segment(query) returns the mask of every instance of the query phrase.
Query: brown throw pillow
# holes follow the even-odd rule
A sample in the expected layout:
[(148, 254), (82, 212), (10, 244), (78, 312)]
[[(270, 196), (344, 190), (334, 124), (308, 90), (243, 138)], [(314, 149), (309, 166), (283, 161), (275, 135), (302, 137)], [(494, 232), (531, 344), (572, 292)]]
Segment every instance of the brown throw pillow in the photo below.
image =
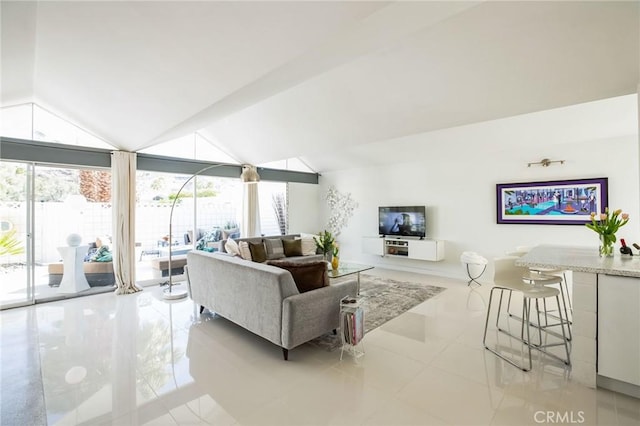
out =
[(256, 243), (249, 242), (249, 248), (251, 253), (251, 257), (254, 262), (262, 263), (267, 260), (267, 256), (264, 244), (262, 242)]
[(284, 250), (284, 254), (286, 257), (299, 256), (303, 256), (302, 247), (302, 242), (300, 239), (296, 240), (288, 240), (282, 239), (282, 243)]
[(300, 293), (302, 293), (327, 286), (329, 285), (329, 279), (327, 271), (327, 263), (323, 261), (303, 262), (294, 262), (283, 260), (276, 260), (272, 261), (269, 261), (268, 264), (288, 270), (291, 274)]

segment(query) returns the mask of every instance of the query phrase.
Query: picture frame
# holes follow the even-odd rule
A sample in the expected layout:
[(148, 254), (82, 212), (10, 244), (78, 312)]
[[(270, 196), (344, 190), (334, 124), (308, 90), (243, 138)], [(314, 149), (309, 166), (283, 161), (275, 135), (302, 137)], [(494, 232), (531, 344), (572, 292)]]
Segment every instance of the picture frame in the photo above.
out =
[(497, 224), (540, 224), (563, 225), (583, 225), (590, 222), (590, 212), (603, 213), (608, 204), (608, 177), (580, 179), (496, 184), (497, 202)]

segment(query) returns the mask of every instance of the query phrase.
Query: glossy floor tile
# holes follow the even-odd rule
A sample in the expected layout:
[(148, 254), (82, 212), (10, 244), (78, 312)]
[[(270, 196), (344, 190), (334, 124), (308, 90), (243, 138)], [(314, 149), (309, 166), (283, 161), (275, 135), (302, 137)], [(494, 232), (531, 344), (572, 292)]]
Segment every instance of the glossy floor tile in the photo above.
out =
[[(356, 359), (347, 353), (340, 361), (340, 350), (327, 351), (307, 343), (290, 351), (290, 361), (284, 362), (280, 348), (224, 319), (207, 312), (201, 316), (190, 300), (163, 301), (159, 287), (150, 287), (135, 295), (119, 296), (110, 293), (3, 311), (0, 356), (2, 371), (2, 425), (229, 425), (528, 425), (569, 422), (598, 425), (627, 425), (640, 423), (640, 401), (608, 391), (586, 388), (572, 381), (570, 369), (554, 359), (534, 352), (534, 370), (525, 374), (482, 348), (482, 336), (490, 287), (469, 288), (464, 281), (404, 272), (375, 269), (370, 273), (399, 280), (417, 281), (447, 287), (446, 291), (412, 309), (367, 334), (363, 341), (365, 355)], [(491, 321), (488, 342), (518, 360), (524, 348), (496, 331)]]

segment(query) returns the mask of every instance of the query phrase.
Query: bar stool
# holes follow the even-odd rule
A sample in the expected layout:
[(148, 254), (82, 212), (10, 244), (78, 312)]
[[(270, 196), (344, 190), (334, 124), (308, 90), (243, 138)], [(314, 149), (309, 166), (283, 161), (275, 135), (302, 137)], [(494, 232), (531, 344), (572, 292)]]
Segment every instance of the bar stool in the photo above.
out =
[[(528, 268), (516, 266), (515, 262), (519, 257), (513, 256), (494, 259), (494, 286), (491, 290), (488, 305), (483, 338), (483, 344), (486, 349), (515, 367), (525, 371), (530, 371), (532, 367), (532, 358), (531, 353), (533, 348), (570, 366), (570, 355), (564, 328), (565, 323), (562, 319), (562, 312), (558, 311), (561, 318), (560, 325), (562, 332), (561, 342), (543, 344), (542, 332), (549, 333), (545, 327), (540, 327), (540, 310), (537, 311), (539, 342), (535, 345), (531, 339), (531, 326), (537, 327), (531, 321), (531, 302), (535, 300), (536, 306), (540, 299), (554, 298), (560, 307), (559, 290), (555, 288), (542, 285), (534, 285), (525, 283), (521, 277), (529, 273)], [(487, 345), (486, 340), (494, 293), (500, 291), (500, 298), (496, 318), (496, 326), (498, 331), (526, 345), (528, 354), (528, 366), (518, 364)], [(501, 327), (499, 323), (503, 297), (505, 290), (511, 296), (512, 292), (522, 293), (523, 301), (520, 336), (516, 336)], [(561, 358), (547, 351), (548, 347), (565, 345), (566, 359)]]
[[(564, 308), (564, 321), (566, 321), (569, 326), (568, 328), (569, 340), (572, 340), (571, 327), (573, 310), (566, 277), (566, 270), (555, 268), (529, 267), (529, 270), (533, 273), (546, 276), (555, 276), (560, 277), (560, 282), (550, 281), (545, 285), (553, 285), (557, 284), (561, 294), (562, 306), (558, 305), (557, 310), (547, 310), (546, 301), (543, 302), (546, 315), (545, 319), (549, 316), (559, 320), (558, 316), (551, 313)], [(530, 247), (526, 246), (518, 246), (515, 251), (507, 252), (507, 256), (515, 256), (520, 257), (526, 254), (530, 251)], [(544, 276), (539, 278), (545, 280)]]
[[(538, 320), (538, 328), (547, 328), (562, 325), (567, 327), (567, 341), (572, 341), (572, 334), (571, 327), (572, 323), (569, 319), (566, 301), (562, 289), (563, 277), (555, 275), (547, 275), (531, 269), (529, 267), (529, 272), (522, 277), (525, 282), (535, 287), (540, 286), (547, 286), (558, 285), (558, 289), (561, 294), (562, 305), (558, 304), (557, 306), (558, 310), (548, 310), (547, 308), (546, 299), (543, 299), (543, 309), (545, 321), (544, 327)], [(560, 312), (561, 308), (564, 312), (564, 317), (550, 314), (550, 312)], [(560, 322), (549, 324), (548, 316), (556, 319)], [(540, 311), (538, 304), (536, 302), (536, 307), (539, 317)], [(557, 333), (556, 337), (560, 337)]]

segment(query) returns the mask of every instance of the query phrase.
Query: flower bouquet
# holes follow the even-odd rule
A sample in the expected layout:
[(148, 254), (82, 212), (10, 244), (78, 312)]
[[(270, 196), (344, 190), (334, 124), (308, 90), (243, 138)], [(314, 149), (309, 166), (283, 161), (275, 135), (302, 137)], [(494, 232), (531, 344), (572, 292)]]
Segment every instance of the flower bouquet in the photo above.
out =
[(334, 247), (335, 239), (330, 231), (325, 230), (321, 232), (316, 236), (314, 236), (314, 240), (317, 248), (321, 251), (326, 260), (328, 254), (331, 253)]
[(621, 208), (611, 212), (607, 206), (605, 209), (605, 213), (598, 215), (594, 212), (591, 213), (591, 222), (586, 224), (586, 226), (599, 234), (600, 242), (599, 254), (603, 257), (609, 257), (613, 256), (613, 246), (617, 239), (615, 234), (618, 230), (621, 227), (628, 223), (629, 219), (629, 215), (626, 213), (622, 213)]

